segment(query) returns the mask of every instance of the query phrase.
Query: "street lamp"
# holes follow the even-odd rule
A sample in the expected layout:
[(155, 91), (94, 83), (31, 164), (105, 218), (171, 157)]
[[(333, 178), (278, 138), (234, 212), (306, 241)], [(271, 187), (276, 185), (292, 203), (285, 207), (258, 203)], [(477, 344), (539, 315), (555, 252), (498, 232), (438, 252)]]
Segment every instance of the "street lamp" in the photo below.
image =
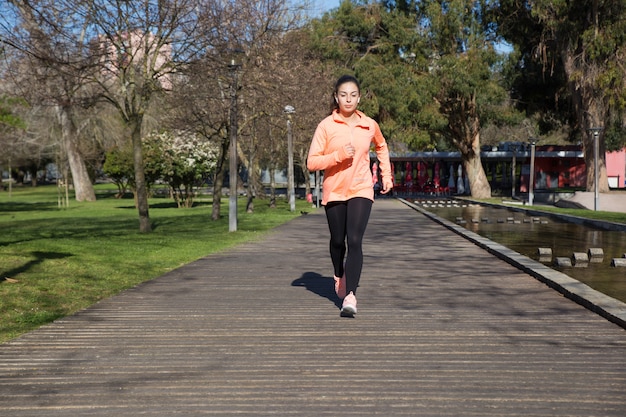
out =
[(534, 182), (535, 160), (535, 151), (537, 139), (533, 138), (529, 138), (530, 143), (531, 147), (531, 157), (530, 168), (529, 191), (529, 205), (533, 206), (534, 198)]
[(315, 185), (316, 203), (316, 208), (320, 208), (320, 173), (318, 169), (316, 172), (315, 170)]
[(599, 164), (598, 160), (599, 158), (599, 136), (603, 128), (601, 127), (593, 127), (588, 129), (592, 134), (594, 138), (594, 211), (597, 211), (599, 207), (599, 174), (598, 176)]
[(237, 131), (238, 127), (237, 122), (238, 117), (237, 110), (237, 71), (241, 68), (241, 64), (237, 63), (235, 59), (231, 59), (228, 68), (230, 70), (232, 78), (231, 84), (230, 125), (230, 152), (229, 171), (230, 175), (229, 180), (230, 191), (229, 200), (229, 232), (237, 231), (237, 147)]
[(287, 114), (287, 122), (288, 144), (288, 187), (289, 197), (290, 211), (295, 211), (295, 191), (294, 178), (293, 155), (293, 149), (292, 128), (291, 115), (295, 113), (295, 108), (290, 105), (286, 105), (283, 112)]

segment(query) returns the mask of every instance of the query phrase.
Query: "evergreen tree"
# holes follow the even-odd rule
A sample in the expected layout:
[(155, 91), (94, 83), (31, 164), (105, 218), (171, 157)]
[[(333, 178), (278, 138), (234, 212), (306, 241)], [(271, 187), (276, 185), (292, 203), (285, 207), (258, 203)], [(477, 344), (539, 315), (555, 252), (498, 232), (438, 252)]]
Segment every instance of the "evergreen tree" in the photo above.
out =
[[(501, 0), (492, 5), (491, 11), (498, 23), (498, 31), (519, 50), (519, 67), (528, 75), (527, 69), (540, 66), (541, 70), (534, 79), (549, 78), (566, 87), (574, 117), (573, 124), (578, 133), (576, 138), (583, 143), (587, 173), (587, 191), (595, 191), (594, 154), (594, 139), (589, 129), (603, 126), (605, 134), (600, 136), (599, 151), (599, 192), (608, 191), (608, 181), (605, 162), (606, 138), (610, 139), (611, 149), (624, 146), (623, 140), (618, 139), (624, 119), (624, 106), (626, 102), (626, 73), (624, 65), (624, 53), (626, 49), (626, 0), (585, 0), (573, 1), (533, 0)], [(527, 101), (533, 99), (528, 95), (524, 95)]]

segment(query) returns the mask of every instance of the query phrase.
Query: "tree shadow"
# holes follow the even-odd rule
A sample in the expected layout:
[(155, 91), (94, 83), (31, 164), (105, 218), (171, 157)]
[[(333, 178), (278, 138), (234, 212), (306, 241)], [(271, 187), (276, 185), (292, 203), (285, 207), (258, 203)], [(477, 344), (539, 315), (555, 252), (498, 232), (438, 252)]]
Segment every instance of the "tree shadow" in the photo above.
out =
[(31, 268), (47, 260), (56, 259), (61, 259), (69, 257), (74, 255), (69, 253), (55, 252), (50, 252), (34, 251), (30, 253), (34, 258), (23, 265), (12, 269), (7, 271), (0, 271), (0, 283), (19, 274), (27, 271)]
[(336, 294), (334, 288), (334, 281), (333, 277), (326, 277), (314, 272), (306, 272), (300, 277), (292, 282), (292, 286), (304, 287), (308, 290), (332, 302), (340, 309), (342, 302)]
[[(166, 209), (179, 208), (175, 201), (164, 201), (159, 203), (154, 202), (149, 204), (149, 209)], [(206, 206), (210, 206), (213, 204), (210, 202), (193, 202), (192, 208)], [(135, 205), (121, 205), (116, 208), (123, 209), (136, 209)], [(183, 209), (185, 208), (180, 208)]]
[(56, 203), (47, 202), (39, 203), (32, 203), (18, 202), (8, 201), (0, 203), (0, 212), (17, 212), (38, 211), (55, 210), (58, 208)]

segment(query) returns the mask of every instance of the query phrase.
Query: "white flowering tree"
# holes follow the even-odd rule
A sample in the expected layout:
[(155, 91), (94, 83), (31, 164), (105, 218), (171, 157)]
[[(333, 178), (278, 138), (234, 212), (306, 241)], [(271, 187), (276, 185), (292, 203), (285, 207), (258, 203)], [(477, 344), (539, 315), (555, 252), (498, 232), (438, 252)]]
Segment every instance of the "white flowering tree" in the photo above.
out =
[(150, 165), (160, 173), (160, 177), (169, 185), (173, 196), (179, 207), (192, 207), (196, 193), (197, 188), (206, 182), (215, 170), (218, 154), (215, 145), (194, 134), (179, 132), (162, 131), (152, 133), (145, 138), (146, 158), (146, 164)]

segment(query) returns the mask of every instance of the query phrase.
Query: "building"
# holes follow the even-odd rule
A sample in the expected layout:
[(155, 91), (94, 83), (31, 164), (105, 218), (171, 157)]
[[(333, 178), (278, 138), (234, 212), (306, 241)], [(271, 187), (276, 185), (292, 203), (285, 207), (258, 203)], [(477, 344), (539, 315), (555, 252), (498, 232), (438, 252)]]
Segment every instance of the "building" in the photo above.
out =
[[(460, 152), (408, 152), (406, 153), (391, 153), (390, 158), (393, 166), (396, 192), (400, 194), (430, 193), (443, 194), (469, 194), (469, 185), (461, 163)], [(544, 145), (535, 147), (535, 190), (552, 190), (560, 188), (586, 188), (586, 168), (582, 147), (577, 145), (565, 146)], [(529, 188), (531, 157), (531, 146), (527, 143), (505, 143), (494, 148), (482, 148), (481, 161), (493, 191), (500, 191), (505, 194), (527, 193)], [(607, 174), (610, 188), (626, 188), (626, 149), (616, 152), (606, 152)]]

